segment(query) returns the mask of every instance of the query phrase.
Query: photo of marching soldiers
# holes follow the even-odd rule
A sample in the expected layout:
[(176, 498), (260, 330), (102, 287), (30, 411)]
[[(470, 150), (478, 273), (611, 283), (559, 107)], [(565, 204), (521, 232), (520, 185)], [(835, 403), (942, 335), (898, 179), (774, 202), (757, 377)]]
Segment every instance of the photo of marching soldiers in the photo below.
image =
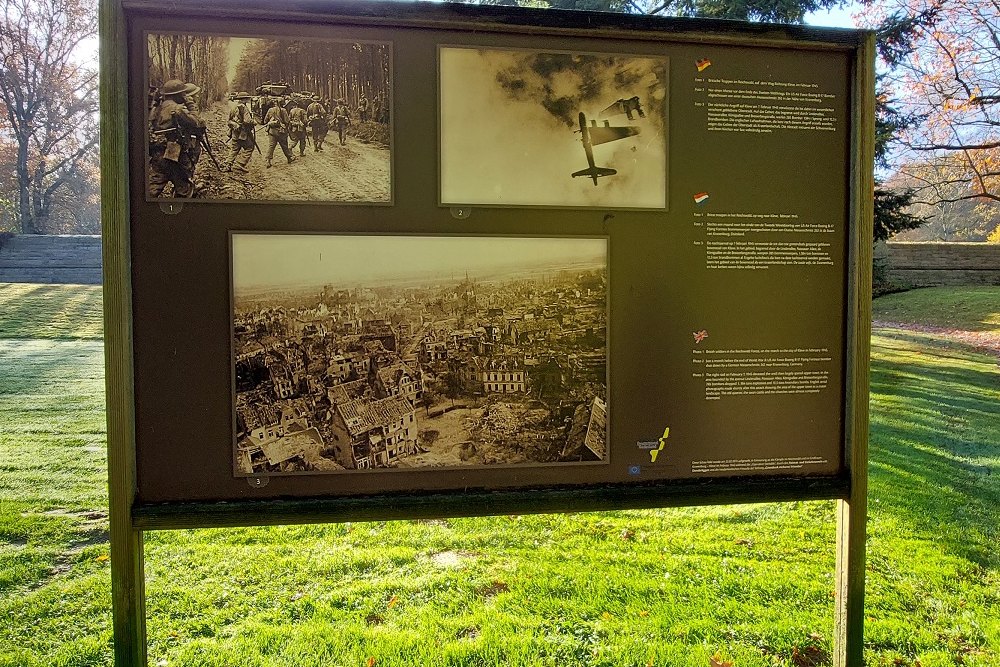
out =
[(532, 238), (237, 234), (232, 235), (234, 424), (234, 471), (235, 475), (341, 473), (361, 470), (536, 465), (607, 461), (607, 240), (602, 238)]
[(174, 34), (148, 34), (148, 158), (147, 193), (150, 199), (179, 198), (204, 200), (313, 201), (388, 203), (391, 199), (390, 169), (391, 105), (391, 44), (327, 40), (273, 39)]

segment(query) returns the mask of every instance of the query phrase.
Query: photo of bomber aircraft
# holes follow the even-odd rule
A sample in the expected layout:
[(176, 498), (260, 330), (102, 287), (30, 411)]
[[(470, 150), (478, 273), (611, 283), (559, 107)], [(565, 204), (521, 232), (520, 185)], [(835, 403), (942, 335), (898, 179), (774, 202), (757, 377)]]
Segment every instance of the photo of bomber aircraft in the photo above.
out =
[(611, 126), (609, 121), (605, 120), (603, 126), (598, 126), (597, 121), (593, 119), (588, 127), (585, 112), (579, 112), (579, 123), (582, 143), (584, 148), (589, 168), (572, 173), (573, 178), (582, 176), (591, 178), (597, 187), (599, 178), (617, 174), (617, 170), (609, 168), (596, 166), (593, 151), (593, 146), (611, 142), (640, 134), (640, 128), (629, 126)]

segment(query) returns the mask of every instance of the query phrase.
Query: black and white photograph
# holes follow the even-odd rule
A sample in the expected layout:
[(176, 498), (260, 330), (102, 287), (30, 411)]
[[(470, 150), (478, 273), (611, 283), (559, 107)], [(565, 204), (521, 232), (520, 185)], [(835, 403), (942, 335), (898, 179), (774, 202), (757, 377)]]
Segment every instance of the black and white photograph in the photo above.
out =
[(668, 86), (667, 58), (623, 55), (441, 46), (438, 51), (439, 63), (441, 204), (458, 205), (590, 207), (666, 209), (667, 152), (666, 117)]
[(607, 366), (608, 252), (607, 238), (413, 236), (235, 233), (231, 234), (235, 476), (337, 473), (353, 471), (594, 463), (607, 463)]
[(391, 167), (392, 49), (388, 42), (275, 38), (245, 38), (237, 36), (147, 33), (147, 113), (148, 122), (147, 199), (192, 199), (200, 201), (304, 201), (391, 204)]

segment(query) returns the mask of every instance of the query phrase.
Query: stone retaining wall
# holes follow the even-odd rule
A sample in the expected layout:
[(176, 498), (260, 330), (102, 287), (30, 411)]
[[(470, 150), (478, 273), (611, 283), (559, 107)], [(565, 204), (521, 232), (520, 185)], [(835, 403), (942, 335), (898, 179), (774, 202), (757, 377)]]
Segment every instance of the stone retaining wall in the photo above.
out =
[(5, 240), (0, 248), (0, 282), (94, 284), (102, 283), (102, 258), (101, 237), (97, 235), (18, 235)]
[(944, 242), (888, 242), (875, 248), (876, 266), (881, 262), (887, 269), (889, 283), (905, 287), (926, 287), (952, 285), (1000, 285), (1000, 244)]

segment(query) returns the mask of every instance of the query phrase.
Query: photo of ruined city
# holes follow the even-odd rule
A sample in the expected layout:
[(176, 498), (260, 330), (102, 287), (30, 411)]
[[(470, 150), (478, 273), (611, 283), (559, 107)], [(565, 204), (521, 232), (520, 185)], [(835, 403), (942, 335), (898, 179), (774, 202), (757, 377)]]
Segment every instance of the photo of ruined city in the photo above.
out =
[(607, 345), (608, 255), (606, 238), (305, 235), (237, 233), (231, 235), (232, 270), (234, 417), (234, 474), (240, 476), (431, 468), (564, 464), (607, 461)]

